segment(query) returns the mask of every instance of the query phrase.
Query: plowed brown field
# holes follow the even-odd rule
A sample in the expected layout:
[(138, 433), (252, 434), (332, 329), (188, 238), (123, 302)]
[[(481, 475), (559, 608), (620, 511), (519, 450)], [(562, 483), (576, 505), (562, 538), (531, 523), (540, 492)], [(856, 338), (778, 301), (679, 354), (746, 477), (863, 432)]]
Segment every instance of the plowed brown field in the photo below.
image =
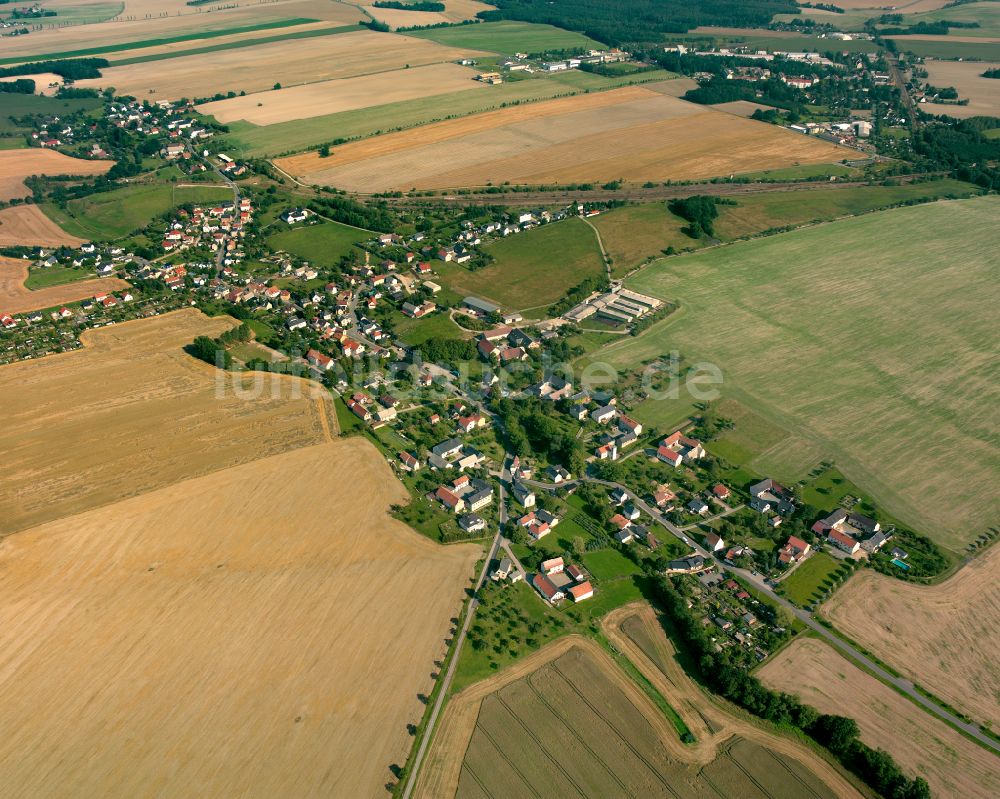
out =
[(312, 153), (277, 160), (278, 167), (308, 183), (326, 184), (363, 192), (420, 188), (447, 188), (504, 183), (563, 183), (583, 181), (604, 182), (621, 178), (629, 182), (700, 178), (805, 163), (825, 163), (843, 158), (848, 150), (772, 126), (697, 106), (644, 87), (626, 88), (514, 107), (433, 124), (338, 147), (328, 159)]

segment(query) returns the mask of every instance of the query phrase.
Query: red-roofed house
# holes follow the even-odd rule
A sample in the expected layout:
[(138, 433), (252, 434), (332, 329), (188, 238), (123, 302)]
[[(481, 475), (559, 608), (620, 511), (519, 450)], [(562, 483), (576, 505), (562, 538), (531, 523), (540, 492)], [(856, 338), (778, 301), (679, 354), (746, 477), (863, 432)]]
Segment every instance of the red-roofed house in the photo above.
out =
[(416, 472), (420, 467), (420, 463), (418, 459), (409, 452), (404, 451), (399, 453), (399, 458), (406, 470), (410, 472)]
[(564, 561), (562, 557), (557, 557), (542, 562), (541, 568), (544, 573), (548, 575), (560, 573), (564, 570)]
[(852, 555), (858, 551), (860, 545), (853, 537), (835, 528), (830, 528), (828, 535), (828, 541), (840, 549)]
[(683, 462), (683, 456), (667, 447), (662, 445), (657, 448), (657, 455), (658, 459), (676, 468)]
[(728, 499), (731, 493), (729, 488), (724, 485), (720, 483), (721, 484), (716, 484), (713, 488), (713, 494), (718, 498), (722, 500)]
[(579, 602), (592, 597), (594, 593), (592, 585), (589, 581), (585, 581), (569, 588), (569, 593), (574, 602)]
[(808, 554), (811, 548), (809, 544), (803, 540), (794, 536), (790, 536), (788, 540), (779, 552), (779, 561), (786, 565), (796, 562), (800, 558)]
[(538, 574), (533, 577), (532, 583), (546, 601), (553, 603), (557, 602), (563, 599), (565, 595), (560, 589), (556, 587), (548, 577), (543, 574)]
[(444, 486), (440, 486), (435, 493), (435, 497), (452, 512), (459, 513), (464, 507), (464, 501), (450, 490)]
[(312, 366), (325, 371), (330, 369), (334, 364), (334, 359), (314, 349), (310, 349), (306, 355), (307, 360)]
[(711, 551), (716, 552), (724, 548), (724, 541), (718, 534), (713, 531), (709, 531), (706, 536), (706, 546)]

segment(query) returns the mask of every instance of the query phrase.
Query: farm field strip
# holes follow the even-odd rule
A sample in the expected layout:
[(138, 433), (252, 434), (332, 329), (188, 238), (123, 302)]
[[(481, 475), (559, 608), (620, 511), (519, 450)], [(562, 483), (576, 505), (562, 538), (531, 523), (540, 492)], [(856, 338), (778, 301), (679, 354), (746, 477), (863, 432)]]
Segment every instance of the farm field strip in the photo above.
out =
[[(406, 726), (419, 721), (423, 707), (417, 695), (431, 692), (434, 660), (444, 656), (449, 617), (458, 611), (479, 547), (438, 547), (388, 515), (389, 505), (409, 497), (373, 445), (358, 438), (307, 447), (215, 472), (9, 536), (2, 544), (3, 566), (0, 682), (11, 699), (0, 710), (0, 779), (24, 796), (59, 795), (68, 783), (83, 795), (189, 797), (192, 784), (212, 796), (371, 796), (382, 790), (391, 763), (403, 761), (411, 739)], [(327, 513), (316, 508), (314, 497), (322, 495)], [(107, 453), (97, 435), (91, 444)]]
[(749, 169), (785, 166), (795, 161), (824, 162), (835, 160), (844, 150), (759, 123), (706, 109), (642, 87), (628, 87), (591, 95), (560, 99), (437, 123), (339, 147), (332, 159), (321, 159), (314, 153), (278, 160), (280, 168), (310, 183), (326, 183), (358, 191), (476, 186), (507, 181), (523, 183), (657, 179), (711, 176)]
[(364, 17), (357, 7), (328, 0), (279, 0), (263, 4), (208, 9), (185, 7), (183, 13), (161, 17), (162, 7), (150, 10), (153, 16), (128, 20), (115, 20), (94, 24), (47, 28), (27, 35), (6, 39), (0, 65), (52, 58), (67, 58), (127, 51), (136, 48), (262, 31), (317, 22), (355, 23)]
[[(28, 276), (28, 269), (23, 260), (0, 257), (0, 313), (15, 315), (29, 311), (46, 309), (89, 298), (100, 292), (112, 292), (128, 287), (128, 283), (117, 278), (97, 278), (82, 280), (35, 290), (30, 290), (25, 287), (24, 282)], [(3, 228), (0, 226), (0, 242), (2, 242)]]
[(905, 771), (921, 775), (928, 781), (933, 795), (987, 799), (1000, 794), (1000, 773), (997, 769), (995, 756), (937, 720), (884, 684), (847, 661), (825, 643), (815, 638), (801, 638), (794, 641), (758, 672), (760, 679), (775, 690), (790, 691), (820, 712), (850, 716), (858, 722), (862, 740), (870, 746), (887, 750)]
[(440, 12), (430, 12), (401, 9), (379, 8), (373, 5), (362, 5), (362, 9), (373, 18), (388, 25), (392, 28), (436, 25), (444, 23), (454, 23), (475, 18), (479, 12), (493, 9), (492, 5), (476, 0), (446, 0), (444, 10)]
[(36, 204), (24, 204), (0, 210), (0, 247), (23, 246), (34, 246), (51, 247), (66, 246), (75, 247), (84, 243), (85, 239), (70, 235), (43, 214)]
[[(216, 336), (236, 323), (227, 317), (209, 318), (192, 309), (82, 333), (83, 349), (0, 367), (0, 386), (7, 422), (0, 437), (7, 461), (0, 479), (0, 536), (259, 458), (326, 441), (325, 429), (337, 427), (331, 402), (312, 398), (308, 380), (284, 376), (263, 386), (260, 397), (253, 394), (257, 376), (230, 376), (235, 385), (216, 398), (217, 380), (222, 373), (186, 354), (182, 348), (199, 335)], [(65, 284), (52, 290), (73, 290), (80, 284)]]
[(926, 112), (937, 114), (945, 114), (958, 118), (984, 115), (989, 116), (1000, 116), (1000, 80), (981, 77), (983, 73), (990, 69), (1000, 69), (1000, 61), (992, 63), (929, 60), (923, 65), (928, 74), (928, 82), (937, 87), (954, 87), (958, 90), (960, 98), (970, 100), (969, 104), (965, 106), (942, 104), (925, 104), (921, 106)]
[(34, 175), (71, 175), (90, 176), (104, 174), (115, 164), (111, 160), (91, 160), (75, 158), (53, 150), (38, 148), (31, 148), (27, 150), (0, 150), (0, 201), (8, 201), (12, 199), (30, 196), (30, 192), (23, 182), (25, 178)]
[(837, 628), (924, 688), (978, 721), (1000, 723), (1000, 698), (995, 687), (1000, 684), (1000, 594), (996, 590), (1000, 569), (1000, 547), (994, 546), (963, 567), (945, 582), (930, 587), (905, 583), (866, 570), (858, 574), (824, 606), (824, 614)]
[(199, 111), (213, 116), (222, 123), (241, 120), (257, 125), (266, 125), (326, 115), (429, 96), (446, 94), (477, 87), (485, 90), (487, 85), (475, 80), (476, 71), (450, 62), (414, 68), (306, 84), (261, 94), (256, 94), (207, 103), (198, 107)]
[(101, 78), (78, 81), (77, 86), (96, 88), (113, 85), (119, 93), (145, 97), (152, 92), (160, 99), (211, 96), (219, 92), (236, 91), (256, 92), (271, 88), (277, 83), (284, 85), (328, 80), (390, 70), (458, 60), (476, 52), (451, 48), (396, 35), (365, 30), (296, 40), (294, 46), (278, 41), (235, 49), (222, 49), (208, 54), (182, 55), (170, 59), (169, 70), (156, 60), (103, 69)]
[[(993, 308), (1000, 302), (988, 255), (1000, 247), (1000, 233), (993, 221), (1000, 201), (992, 196), (885, 211), (657, 262), (628, 281), (635, 290), (679, 303), (683, 312), (629, 340), (608, 345), (594, 355), (612, 365), (633, 367), (676, 347), (689, 358), (706, 358), (719, 365), (724, 374), (723, 394), (734, 395), (758, 415), (821, 445), (847, 477), (874, 496), (892, 515), (957, 552), (979, 535), (1000, 511), (1000, 496), (984, 497), (979, 488), (983, 474), (997, 474), (996, 421), (987, 409), (1000, 402), (1000, 376), (984, 342), (992, 339)], [(922, 459), (926, 436), (934, 434), (940, 446), (965, 453), (942, 471)], [(781, 370), (761, 369), (764, 362), (785, 364)], [(931, 241), (923, 233), (929, 229), (941, 232)]]

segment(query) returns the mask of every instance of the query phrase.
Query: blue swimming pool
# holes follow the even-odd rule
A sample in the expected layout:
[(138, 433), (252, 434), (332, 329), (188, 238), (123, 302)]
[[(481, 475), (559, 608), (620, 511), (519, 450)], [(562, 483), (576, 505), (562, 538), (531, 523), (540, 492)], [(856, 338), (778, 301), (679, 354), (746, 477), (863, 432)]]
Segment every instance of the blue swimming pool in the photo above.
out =
[(909, 570), (910, 566), (906, 563), (896, 558), (891, 561), (894, 565), (905, 570)]

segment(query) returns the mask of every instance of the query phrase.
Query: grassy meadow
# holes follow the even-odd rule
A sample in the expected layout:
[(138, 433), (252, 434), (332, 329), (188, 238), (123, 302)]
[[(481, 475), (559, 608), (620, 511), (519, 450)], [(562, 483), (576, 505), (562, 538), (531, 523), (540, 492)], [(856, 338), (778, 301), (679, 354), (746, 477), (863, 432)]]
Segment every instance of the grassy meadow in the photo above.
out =
[(430, 40), (447, 46), (480, 50), (508, 55), (517, 52), (533, 54), (551, 50), (603, 48), (605, 45), (582, 34), (543, 24), (506, 20), (481, 24), (436, 28), (406, 32), (407, 35)]
[[(710, 360), (723, 371), (722, 396), (735, 399), (775, 426), (796, 432), (803, 442), (791, 442), (789, 456), (803, 468), (802, 450), (829, 457), (850, 480), (877, 499), (887, 512), (955, 551), (992, 525), (1000, 508), (1000, 499), (980, 491), (985, 476), (1000, 474), (1000, 462), (993, 444), (998, 431), (992, 410), (1000, 399), (1000, 372), (989, 341), (995, 340), (995, 310), (1000, 300), (991, 254), (1000, 250), (999, 199), (985, 197), (891, 210), (657, 262), (628, 281), (631, 288), (680, 303), (681, 311), (637, 336), (604, 347), (595, 356), (620, 368), (635, 368), (677, 347), (689, 360)], [(767, 452), (771, 463), (781, 463), (781, 442)], [(961, 453), (944, 463), (936, 461), (936, 453)]]
[(179, 205), (187, 203), (205, 203), (232, 199), (233, 191), (222, 185), (186, 186), (182, 187), (165, 184), (136, 185), (70, 200), (63, 209), (52, 203), (45, 203), (41, 207), (45, 214), (71, 235), (101, 241), (120, 238), (146, 226), (156, 217)]
[(668, 247), (673, 247), (677, 250), (700, 246), (699, 242), (691, 238), (681, 231), (687, 223), (669, 211), (665, 202), (626, 206), (606, 212), (589, 220), (600, 233), (604, 246), (612, 261), (612, 274), (616, 277), (622, 276), (648, 258), (661, 256)]
[(462, 295), (470, 294), (494, 301), (506, 309), (544, 309), (586, 278), (602, 274), (603, 266), (594, 232), (580, 218), (570, 218), (502, 239), (486, 247), (485, 251), (495, 258), (495, 263), (472, 272), (463, 265), (451, 263), (434, 263), (442, 284)]
[(285, 251), (319, 265), (330, 266), (335, 264), (357, 244), (373, 237), (371, 232), (332, 221), (312, 225), (293, 227), (271, 235), (268, 239), (269, 249)]

